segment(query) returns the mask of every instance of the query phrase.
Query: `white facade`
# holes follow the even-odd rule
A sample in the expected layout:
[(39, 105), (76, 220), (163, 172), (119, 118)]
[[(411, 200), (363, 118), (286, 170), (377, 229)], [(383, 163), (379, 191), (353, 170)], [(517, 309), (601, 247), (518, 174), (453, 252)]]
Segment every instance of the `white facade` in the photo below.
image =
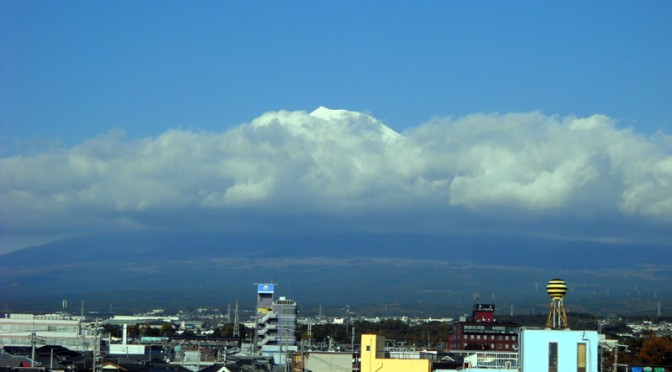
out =
[(598, 335), (596, 331), (560, 330), (545, 330), (522, 329), (520, 335), (520, 348), (521, 372), (597, 372), (598, 364)]
[(60, 345), (76, 351), (92, 350), (94, 344), (97, 340), (93, 330), (89, 330), (78, 320), (70, 319), (66, 319), (62, 316), (53, 315), (45, 316), (37, 316), (30, 314), (11, 314), (9, 318), (0, 318), (0, 344), (8, 346), (31, 346), (34, 332), (35, 338), (36, 346), (49, 345)]

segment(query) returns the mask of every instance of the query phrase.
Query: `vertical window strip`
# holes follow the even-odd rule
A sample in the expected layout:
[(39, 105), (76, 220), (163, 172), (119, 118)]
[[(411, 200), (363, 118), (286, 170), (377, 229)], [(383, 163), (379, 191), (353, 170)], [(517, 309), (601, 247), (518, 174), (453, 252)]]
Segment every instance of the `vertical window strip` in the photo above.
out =
[(577, 372), (586, 372), (587, 356), (587, 347), (585, 343), (578, 343), (577, 346)]
[(558, 343), (556, 342), (550, 342), (549, 345), (549, 351), (548, 368), (548, 372), (558, 372)]

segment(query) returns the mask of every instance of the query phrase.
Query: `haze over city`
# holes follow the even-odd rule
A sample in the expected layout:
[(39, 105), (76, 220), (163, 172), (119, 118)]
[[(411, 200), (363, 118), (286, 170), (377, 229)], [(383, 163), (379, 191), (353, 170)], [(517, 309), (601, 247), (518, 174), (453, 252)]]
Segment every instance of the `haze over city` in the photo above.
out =
[[(215, 234), (280, 236), (298, 240), (305, 236), (350, 237), (375, 236), (376, 245), (403, 233), (433, 242), (394, 248), (413, 257), (430, 252), (435, 259), (484, 246), (496, 253), (499, 243), (508, 263), (530, 268), (529, 252), (553, 262), (561, 245), (587, 254), (562, 258), (562, 269), (600, 265), (594, 253), (626, 248), (641, 260), (637, 270), (664, 288), (671, 274), (672, 188), (672, 94), (670, 1), (589, 3), (487, 2), (283, 3), (241, 2), (61, 2), (3, 1), (0, 12), (0, 253), (8, 254), (67, 238), (136, 234), (174, 234), (195, 238)], [(301, 255), (349, 258), (361, 255), (324, 238), (316, 246), (301, 246)], [(159, 254), (164, 242), (143, 243)]]

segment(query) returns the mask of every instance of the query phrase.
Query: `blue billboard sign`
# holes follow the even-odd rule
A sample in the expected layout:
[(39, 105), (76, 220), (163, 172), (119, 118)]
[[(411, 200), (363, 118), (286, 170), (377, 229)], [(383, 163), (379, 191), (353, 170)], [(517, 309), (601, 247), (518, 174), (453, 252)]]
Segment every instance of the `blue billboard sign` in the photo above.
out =
[(257, 288), (258, 293), (268, 293), (273, 294), (274, 292), (274, 284), (271, 284), (265, 283), (263, 284), (257, 284), (258, 288), (258, 290)]

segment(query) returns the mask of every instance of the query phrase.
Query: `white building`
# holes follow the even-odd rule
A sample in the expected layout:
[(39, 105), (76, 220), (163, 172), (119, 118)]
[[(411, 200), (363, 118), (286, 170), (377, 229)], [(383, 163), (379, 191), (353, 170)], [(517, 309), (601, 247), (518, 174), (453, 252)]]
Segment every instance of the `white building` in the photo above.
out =
[(31, 346), (33, 342), (33, 334), (35, 334), (34, 341), (37, 347), (44, 345), (60, 345), (73, 350), (79, 351), (92, 350), (95, 341), (96, 343), (95, 329), (91, 329), (79, 320), (69, 318), (60, 314), (49, 315), (15, 314), (11, 314), (6, 318), (0, 318), (0, 344), (8, 346)]

